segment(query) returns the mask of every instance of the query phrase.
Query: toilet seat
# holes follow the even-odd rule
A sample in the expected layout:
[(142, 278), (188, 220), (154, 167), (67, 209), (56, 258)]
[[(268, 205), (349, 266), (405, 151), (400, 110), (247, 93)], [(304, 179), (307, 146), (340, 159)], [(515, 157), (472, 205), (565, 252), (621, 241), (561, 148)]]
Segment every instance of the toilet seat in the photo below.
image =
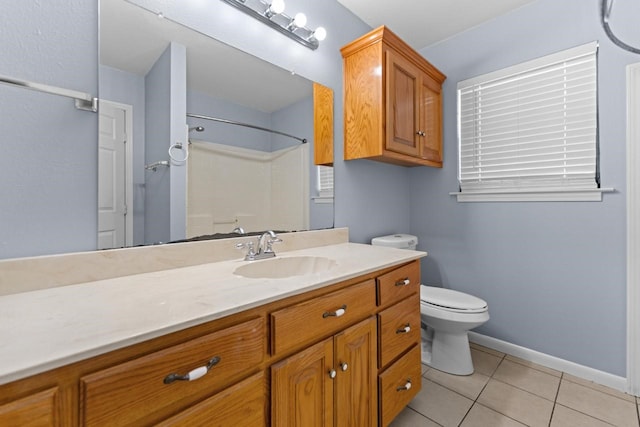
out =
[(488, 310), (487, 302), (477, 297), (465, 293), (443, 288), (427, 286), (422, 285), (420, 288), (420, 294), (421, 304), (428, 305), (438, 309), (460, 313), (481, 313)]

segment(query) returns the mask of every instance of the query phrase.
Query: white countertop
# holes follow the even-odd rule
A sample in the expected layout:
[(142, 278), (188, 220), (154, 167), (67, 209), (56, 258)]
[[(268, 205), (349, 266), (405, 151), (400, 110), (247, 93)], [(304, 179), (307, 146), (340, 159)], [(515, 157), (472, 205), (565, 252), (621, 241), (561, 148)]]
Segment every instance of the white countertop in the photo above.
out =
[(0, 297), (0, 384), (6, 383), (196, 325), (287, 297), (315, 289), (425, 256), (425, 252), (405, 250), (351, 243), (344, 243), (280, 253), (277, 258), (300, 256), (319, 256), (335, 260), (337, 265), (330, 270), (319, 273), (282, 279), (249, 279), (232, 274), (236, 267), (248, 263), (240, 259), (161, 271), (10, 295)]

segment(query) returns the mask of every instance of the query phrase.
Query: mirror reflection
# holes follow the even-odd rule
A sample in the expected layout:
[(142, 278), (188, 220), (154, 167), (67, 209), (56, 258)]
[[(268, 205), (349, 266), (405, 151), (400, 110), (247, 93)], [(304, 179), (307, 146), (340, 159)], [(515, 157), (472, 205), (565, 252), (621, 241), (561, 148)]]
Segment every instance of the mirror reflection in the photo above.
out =
[[(333, 227), (333, 206), (330, 199), (319, 198), (318, 171), (312, 160), (313, 118), (312, 82), (123, 0), (100, 0), (100, 87), (99, 248), (106, 248), (174, 241), (209, 235), (272, 229), (288, 231)], [(116, 142), (123, 138), (128, 142), (122, 146)], [(274, 134), (257, 128), (278, 130)]]

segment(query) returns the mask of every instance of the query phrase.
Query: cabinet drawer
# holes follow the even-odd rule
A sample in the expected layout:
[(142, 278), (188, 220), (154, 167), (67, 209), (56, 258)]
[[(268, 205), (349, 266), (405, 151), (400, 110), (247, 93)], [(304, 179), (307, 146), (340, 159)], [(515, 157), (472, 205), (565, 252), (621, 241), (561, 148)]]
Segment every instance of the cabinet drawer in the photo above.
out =
[(365, 282), (282, 309), (271, 314), (272, 341), (272, 353), (275, 354), (300, 347), (313, 341), (330, 335), (374, 313), (375, 307), (375, 283), (373, 279)]
[(213, 425), (223, 427), (234, 427), (238, 426), (257, 427), (266, 426), (266, 385), (264, 379), (264, 373), (261, 372), (224, 390), (219, 393), (163, 422), (156, 425), (160, 427), (176, 426), (205, 427)]
[[(252, 370), (264, 359), (266, 340), (264, 318), (257, 318), (139, 358), (83, 377), (81, 379), (81, 419), (83, 426), (106, 425), (115, 426), (157, 421), (157, 417), (165, 417), (167, 412), (176, 411), (227, 386)], [(206, 366), (215, 356), (220, 360), (201, 378), (191, 381), (174, 381), (168, 384), (163, 381), (171, 374), (184, 375), (197, 368)]]
[(380, 351), (379, 352), (379, 368), (384, 367), (404, 351), (413, 345), (420, 342), (420, 303), (418, 294), (413, 294), (412, 296), (386, 309), (378, 314), (378, 327)]
[(377, 279), (378, 305), (383, 306), (405, 298), (414, 293), (419, 293), (419, 267), (420, 265), (418, 261), (415, 261), (378, 277)]
[(60, 415), (58, 412), (57, 398), (58, 392), (58, 388), (53, 388), (1, 405), (0, 406), (0, 426), (6, 427), (39, 426), (56, 426), (60, 425)]
[[(381, 374), (379, 376), (380, 410), (380, 418), (383, 426), (388, 425), (398, 414), (415, 396), (421, 390), (421, 369), (420, 346), (417, 345)], [(408, 382), (412, 385), (407, 389)]]

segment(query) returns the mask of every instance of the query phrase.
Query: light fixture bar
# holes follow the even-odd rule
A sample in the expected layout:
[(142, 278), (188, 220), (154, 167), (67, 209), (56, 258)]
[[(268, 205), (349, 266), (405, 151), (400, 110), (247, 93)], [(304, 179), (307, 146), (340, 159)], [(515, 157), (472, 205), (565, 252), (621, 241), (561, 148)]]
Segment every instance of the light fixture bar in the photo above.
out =
[(231, 5), (269, 26), (310, 49), (315, 50), (319, 47), (319, 41), (314, 35), (314, 31), (304, 26), (300, 27), (292, 26), (293, 18), (284, 13), (276, 14), (267, 13), (270, 4), (259, 0), (221, 0)]

